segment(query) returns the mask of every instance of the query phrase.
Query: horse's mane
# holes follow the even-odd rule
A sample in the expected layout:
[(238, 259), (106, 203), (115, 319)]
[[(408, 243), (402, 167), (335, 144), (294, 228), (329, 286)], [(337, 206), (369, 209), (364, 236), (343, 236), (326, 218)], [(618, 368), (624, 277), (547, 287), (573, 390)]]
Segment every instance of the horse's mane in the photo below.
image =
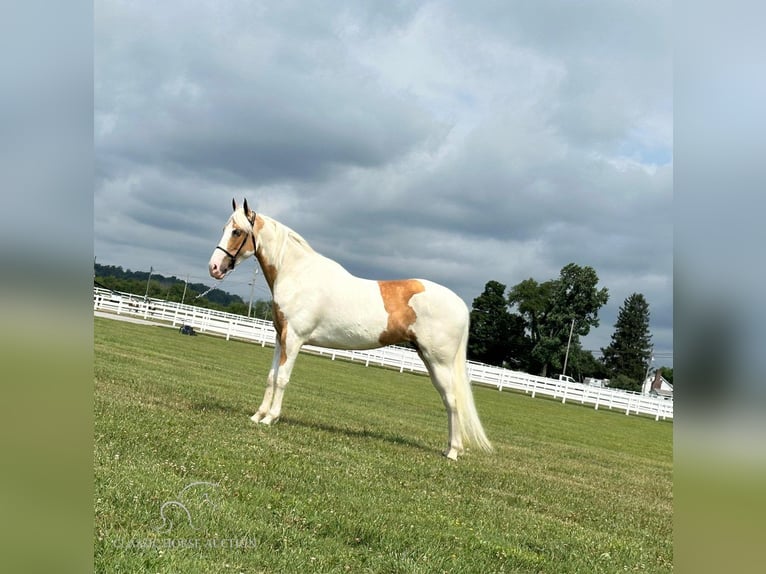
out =
[[(278, 266), (281, 264), (287, 250), (288, 245), (296, 246), (307, 252), (314, 253), (313, 249), (303, 237), (286, 225), (279, 222), (270, 217), (259, 213), (258, 217), (264, 221), (264, 227), (268, 226), (274, 232), (274, 245), (276, 246), (275, 259), (274, 263)], [(237, 209), (232, 216), (234, 222), (239, 227), (249, 232), (254, 232), (253, 227), (242, 209)]]

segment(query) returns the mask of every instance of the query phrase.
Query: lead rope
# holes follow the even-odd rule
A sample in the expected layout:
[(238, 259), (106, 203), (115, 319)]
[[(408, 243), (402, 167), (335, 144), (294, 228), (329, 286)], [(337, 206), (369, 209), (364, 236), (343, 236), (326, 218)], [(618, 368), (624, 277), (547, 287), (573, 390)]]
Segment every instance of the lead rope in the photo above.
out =
[(229, 271), (226, 272), (223, 278), (216, 280), (216, 284), (211, 287), (204, 292), (196, 296), (195, 300), (200, 298), (206, 295), (212, 291), (219, 288), (221, 283), (223, 282), (225, 278), (229, 276), (234, 270), (233, 266)]
[(200, 298), (206, 295), (210, 292), (218, 288), (219, 288), (220, 284), (222, 283), (223, 279), (221, 279), (217, 281), (216, 285), (213, 286), (208, 289), (204, 292), (200, 294), (195, 297), (195, 300)]

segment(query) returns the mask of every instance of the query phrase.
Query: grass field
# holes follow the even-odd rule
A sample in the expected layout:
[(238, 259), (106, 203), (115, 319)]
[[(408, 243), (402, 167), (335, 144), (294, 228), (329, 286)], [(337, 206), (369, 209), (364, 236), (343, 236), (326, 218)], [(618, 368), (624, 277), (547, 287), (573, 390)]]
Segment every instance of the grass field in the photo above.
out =
[(281, 421), (269, 428), (248, 420), (259, 404), (272, 352), (257, 345), (205, 336), (187, 337), (172, 329), (95, 318), (95, 570), (103, 573), (348, 572), (582, 573), (635, 571), (672, 572), (672, 423), (477, 387), (473, 393), (485, 428), (496, 449), (494, 453), (469, 452), (454, 463), (439, 455), (446, 444), (446, 416), (440, 399), (426, 377), (306, 355), (299, 358), (286, 394)]

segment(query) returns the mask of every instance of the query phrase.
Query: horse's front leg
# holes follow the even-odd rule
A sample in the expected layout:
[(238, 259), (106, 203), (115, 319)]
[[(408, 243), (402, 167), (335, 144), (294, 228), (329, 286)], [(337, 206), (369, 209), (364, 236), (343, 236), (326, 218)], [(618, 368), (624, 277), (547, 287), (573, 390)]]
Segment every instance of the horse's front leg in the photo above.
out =
[(276, 379), (280, 364), (281, 350), (280, 337), (278, 335), (275, 341), (274, 353), (271, 367), (267, 379), (267, 384), (262, 402), (255, 414), (250, 418), (254, 422), (261, 422), (270, 410), (272, 404)]
[[(270, 424), (277, 421), (280, 417), (283, 397), (285, 389), (289, 382), (292, 370), (303, 342), (289, 330), (282, 342), (280, 354), (278, 358), (279, 362), (274, 379), (274, 384), (266, 390), (268, 395), (270, 388), (273, 394), (269, 397), (271, 400), (271, 404), (266, 415), (259, 421), (263, 424)], [(277, 360), (276, 352), (275, 354), (275, 360)]]

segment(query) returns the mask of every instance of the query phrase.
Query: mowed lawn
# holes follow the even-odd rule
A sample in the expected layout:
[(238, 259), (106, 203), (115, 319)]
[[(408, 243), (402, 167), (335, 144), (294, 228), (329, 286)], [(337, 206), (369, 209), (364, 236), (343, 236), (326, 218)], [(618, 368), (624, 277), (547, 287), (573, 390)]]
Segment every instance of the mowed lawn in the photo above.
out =
[(496, 452), (469, 451), (455, 463), (440, 455), (447, 441), (446, 413), (427, 377), (304, 354), (299, 358), (285, 396), (281, 421), (270, 428), (248, 420), (260, 403), (271, 356), (270, 348), (208, 336), (185, 337), (173, 329), (95, 318), (95, 571), (104, 573), (347, 572), (581, 573), (631, 571), (672, 572), (672, 423), (474, 386), (475, 403)]

